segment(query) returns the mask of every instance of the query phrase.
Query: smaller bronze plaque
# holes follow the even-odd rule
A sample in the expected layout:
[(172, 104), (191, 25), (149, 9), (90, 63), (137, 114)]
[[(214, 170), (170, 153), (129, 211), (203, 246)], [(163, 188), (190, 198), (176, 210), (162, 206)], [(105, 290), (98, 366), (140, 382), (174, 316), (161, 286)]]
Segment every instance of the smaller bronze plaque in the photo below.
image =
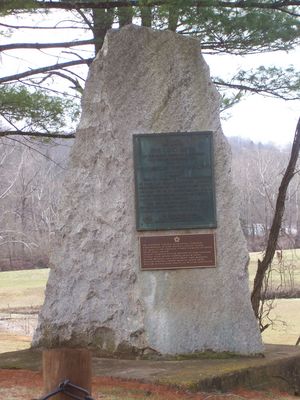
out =
[(140, 237), (141, 269), (144, 270), (167, 269), (201, 268), (216, 267), (215, 246), (215, 236), (211, 233), (206, 234), (169, 235), (161, 236), (148, 236)]

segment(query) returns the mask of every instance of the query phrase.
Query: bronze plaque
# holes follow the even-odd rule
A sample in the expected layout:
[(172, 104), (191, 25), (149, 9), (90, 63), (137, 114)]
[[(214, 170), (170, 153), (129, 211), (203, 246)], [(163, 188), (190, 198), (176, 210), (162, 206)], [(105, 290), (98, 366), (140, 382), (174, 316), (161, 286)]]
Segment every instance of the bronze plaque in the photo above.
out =
[(140, 237), (141, 269), (144, 270), (167, 269), (203, 268), (216, 267), (215, 244), (215, 236), (211, 233), (206, 234), (175, 235), (157, 236), (148, 236)]
[(212, 132), (188, 132), (184, 133), (144, 134), (133, 135), (135, 176), (136, 212), (136, 225), (138, 231), (155, 230), (182, 229), (216, 228), (216, 224), (213, 149), (213, 137)]

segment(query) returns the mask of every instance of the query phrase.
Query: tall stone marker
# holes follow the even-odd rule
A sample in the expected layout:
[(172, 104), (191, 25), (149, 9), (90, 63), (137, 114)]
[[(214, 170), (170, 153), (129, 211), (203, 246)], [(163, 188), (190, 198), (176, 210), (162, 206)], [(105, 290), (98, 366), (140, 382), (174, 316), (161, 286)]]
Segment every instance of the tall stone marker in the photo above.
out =
[(63, 346), (89, 346), (99, 348), (103, 353), (126, 352), (143, 353), (150, 349), (162, 354), (190, 353), (207, 349), (252, 354), (263, 351), (259, 330), (250, 305), (247, 268), (248, 256), (238, 217), (238, 200), (231, 176), (231, 162), (229, 146), (222, 133), (219, 116), (219, 96), (209, 77), (209, 71), (200, 51), (197, 39), (183, 37), (169, 31), (157, 31), (132, 25), (119, 30), (111, 30), (107, 35), (102, 49), (91, 66), (82, 102), (83, 112), (72, 151), (61, 203), (60, 217), (52, 253), (52, 267), (33, 345), (51, 348)]

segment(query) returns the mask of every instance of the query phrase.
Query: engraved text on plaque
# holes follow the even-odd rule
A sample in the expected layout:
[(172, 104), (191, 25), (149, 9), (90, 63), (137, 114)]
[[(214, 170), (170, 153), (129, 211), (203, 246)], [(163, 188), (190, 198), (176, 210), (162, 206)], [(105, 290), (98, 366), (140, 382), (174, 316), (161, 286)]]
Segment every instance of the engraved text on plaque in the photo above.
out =
[(215, 205), (215, 195), (213, 169), (213, 148), (211, 132), (189, 132), (187, 133), (148, 134), (134, 135), (135, 188), (136, 192), (136, 220), (137, 230), (157, 230), (203, 228), (216, 228)]
[(210, 234), (173, 235), (140, 237), (141, 267), (143, 270), (164, 269), (175, 269), (207, 267), (216, 267), (215, 246), (215, 239), (214, 234)]

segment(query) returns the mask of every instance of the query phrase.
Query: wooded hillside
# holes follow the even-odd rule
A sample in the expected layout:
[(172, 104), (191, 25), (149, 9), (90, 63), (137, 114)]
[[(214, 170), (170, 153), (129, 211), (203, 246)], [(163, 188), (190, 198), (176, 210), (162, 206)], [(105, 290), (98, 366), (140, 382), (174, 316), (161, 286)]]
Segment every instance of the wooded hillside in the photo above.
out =
[[(42, 143), (26, 139), (22, 142), (3, 139), (0, 143), (0, 172), (1, 176), (0, 193), (0, 270), (35, 268), (48, 267), (50, 240), (55, 225), (63, 176), (66, 168), (68, 155), (71, 143), (65, 141), (48, 143)], [(258, 251), (264, 248), (272, 220), (273, 212), (280, 181), (289, 156), (289, 148), (280, 149), (271, 144), (258, 144), (239, 138), (229, 138), (232, 147), (233, 159), (233, 171), (234, 181), (240, 195), (241, 203), (240, 209), (241, 223), (247, 240), (249, 251)], [(281, 248), (300, 247), (300, 197), (299, 192), (300, 178), (298, 173), (290, 184), (286, 205), (284, 219), (279, 242)]]

